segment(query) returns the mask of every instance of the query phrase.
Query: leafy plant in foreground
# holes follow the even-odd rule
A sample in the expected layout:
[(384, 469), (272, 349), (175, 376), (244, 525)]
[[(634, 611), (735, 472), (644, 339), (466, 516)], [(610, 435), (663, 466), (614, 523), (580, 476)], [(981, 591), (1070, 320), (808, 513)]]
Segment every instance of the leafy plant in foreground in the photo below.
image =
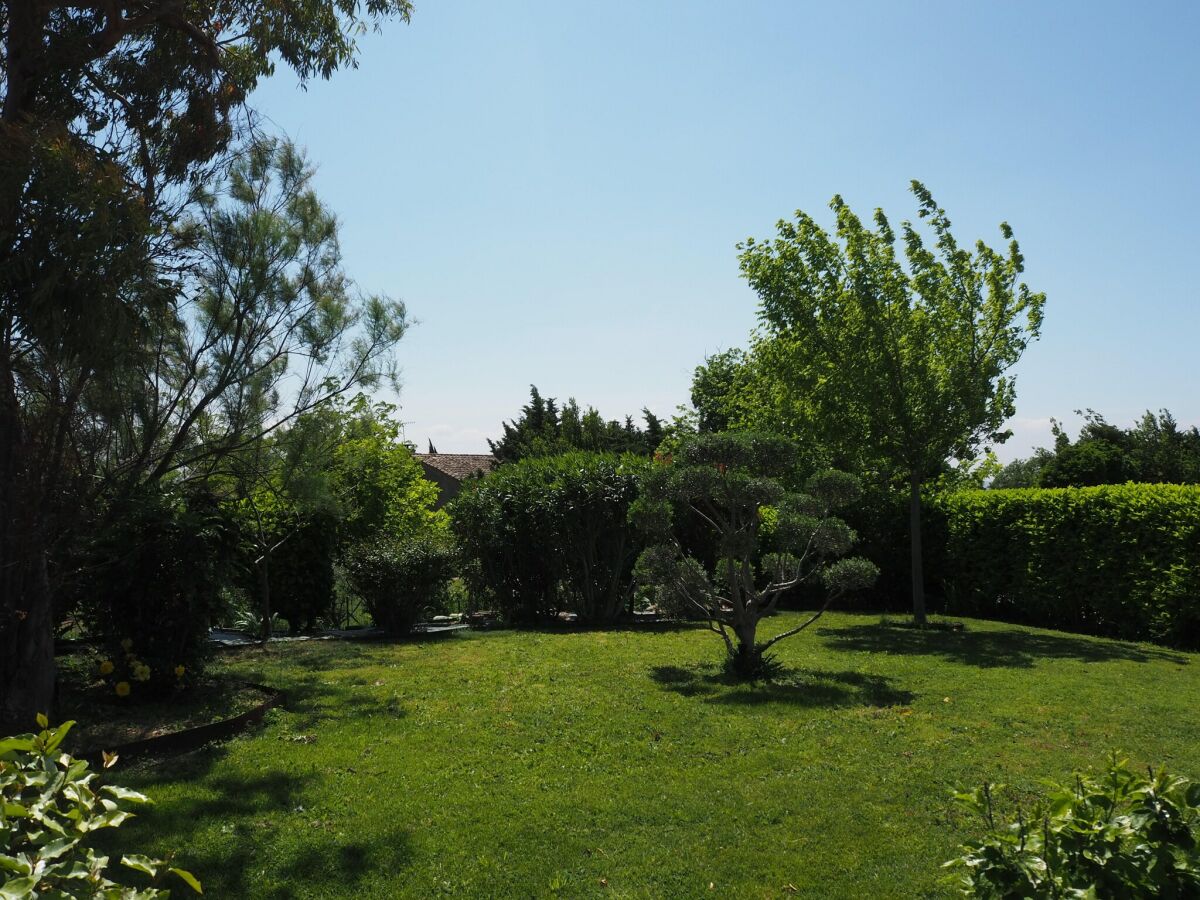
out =
[(189, 872), (136, 853), (121, 856), (121, 865), (150, 877), (150, 886), (143, 888), (128, 887), (111, 879), (106, 871), (110, 859), (85, 845), (94, 831), (119, 826), (133, 815), (126, 806), (151, 802), (143, 795), (116, 785), (96, 785), (97, 774), (89, 770), (89, 764), (58, 750), (74, 723), (69, 721), (51, 730), (44, 715), (37, 716), (41, 732), (0, 739), (0, 898), (118, 898), (132, 900), (170, 897), (170, 891), (156, 886), (169, 872), (176, 875), (198, 893), (202, 893), (200, 882)]
[(1073, 784), (1054, 787), (1027, 817), (1019, 812), (1015, 822), (999, 822), (995, 813), (993, 796), (997, 786), (985, 784), (978, 790), (954, 796), (959, 804), (984, 818), (989, 830), (983, 839), (963, 846), (964, 854), (944, 865), (966, 869), (960, 884), (965, 895), (983, 898), (1200, 898), (1200, 783), (1157, 769), (1141, 775), (1114, 754), (1104, 774), (1077, 774)]

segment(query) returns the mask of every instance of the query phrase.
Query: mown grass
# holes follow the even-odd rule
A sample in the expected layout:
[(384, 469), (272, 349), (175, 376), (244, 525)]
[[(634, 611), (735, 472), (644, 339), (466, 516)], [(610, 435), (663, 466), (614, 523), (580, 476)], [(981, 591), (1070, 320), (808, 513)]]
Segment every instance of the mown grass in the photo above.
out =
[[(471, 633), (431, 641), (374, 645), (316, 642), (224, 657), (227, 672), (286, 689), (290, 700), (259, 733), (182, 758), (121, 772), (119, 778), (153, 795), (158, 805), (120, 832), (122, 846), (176, 858), (203, 878), (209, 897), (338, 897), (916, 897), (948, 894), (940, 866), (977, 827), (947, 801), (952, 788), (988, 780), (1008, 782), (1007, 800), (1027, 799), (1043, 778), (1064, 778), (1075, 768), (1101, 764), (1109, 748), (1120, 748), (1138, 763), (1163, 763), (1185, 774), (1200, 776), (1200, 656), (973, 620), (961, 631), (918, 631), (884, 625), (874, 616), (829, 615), (811, 631), (779, 646), (788, 677), (756, 686), (731, 686), (718, 677), (719, 644), (700, 630)], [(768, 633), (793, 621), (785, 615), (764, 625)]]

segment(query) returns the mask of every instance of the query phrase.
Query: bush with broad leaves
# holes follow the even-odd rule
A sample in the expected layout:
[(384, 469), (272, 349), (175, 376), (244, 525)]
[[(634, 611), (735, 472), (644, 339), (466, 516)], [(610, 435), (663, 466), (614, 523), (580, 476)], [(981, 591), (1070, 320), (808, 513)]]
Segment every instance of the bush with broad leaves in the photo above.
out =
[(1140, 773), (1113, 754), (1106, 770), (1099, 774), (1077, 774), (1072, 783), (1053, 787), (1031, 812), (1018, 812), (1014, 821), (1002, 821), (996, 815), (994, 798), (999, 786), (985, 784), (974, 792), (955, 794), (955, 802), (981, 817), (988, 827), (984, 838), (963, 847), (963, 855), (944, 864), (964, 871), (958, 883), (964, 895), (981, 898), (1121, 898), (1127, 900), (1200, 898), (1200, 783), (1159, 769)]
[(151, 802), (142, 794), (114, 785), (101, 785), (86, 761), (75, 759), (59, 749), (73, 723), (69, 721), (51, 730), (45, 717), (39, 716), (40, 733), (0, 738), (0, 898), (119, 898), (123, 900), (149, 900), (170, 897), (170, 891), (158, 886), (171, 873), (199, 894), (202, 886), (193, 875), (166, 862), (135, 854), (124, 854), (119, 861), (130, 873), (141, 873), (144, 887), (124, 885), (110, 878), (109, 859), (86, 844), (98, 829), (117, 827), (133, 815), (127, 807)]

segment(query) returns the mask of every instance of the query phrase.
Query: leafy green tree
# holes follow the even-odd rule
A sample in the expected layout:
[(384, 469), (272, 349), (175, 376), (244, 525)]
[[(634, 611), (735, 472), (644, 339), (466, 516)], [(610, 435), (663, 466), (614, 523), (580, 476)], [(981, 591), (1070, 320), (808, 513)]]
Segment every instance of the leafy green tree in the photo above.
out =
[[(243, 456), (268, 434), (342, 393), (395, 376), (394, 349), (406, 329), (404, 306), (384, 298), (360, 295), (341, 267), (336, 219), (311, 189), (312, 170), (290, 144), (260, 140), (239, 155), (207, 185), (195, 190), (189, 212), (174, 229), (189, 248), (187, 272), (179, 276), (168, 311), (129, 325), (132, 363), (108, 365), (100, 356), (70, 381), (79, 395), (67, 403), (63, 372), (30, 344), (22, 376), (20, 422), (31, 448), (44, 448), (48, 456), (44, 470), (26, 461), (6, 472), (3, 529), (25, 521), (31, 531), (15, 533), (5, 547), (22, 547), (30, 556), (0, 572), (10, 590), (0, 594), (0, 639), (13, 653), (0, 653), (0, 718), (22, 719), (49, 705), (53, 682), (52, 633), (58, 616), (48, 568), (76, 538), (84, 523), (79, 510), (93, 510), (86, 527), (105, 529), (105, 515), (122, 509), (121, 499), (156, 483), (200, 481), (227, 472), (230, 458)], [(43, 563), (29, 570), (30, 557)], [(41, 497), (45, 508), (29, 507)]]
[(423, 534), (447, 531), (448, 514), (435, 508), (438, 492), (437, 486), (424, 477), (423, 470), (409, 445), (403, 442), (395, 405), (371, 401), (361, 393), (348, 403), (340, 403), (334, 408), (339, 420), (338, 437), (334, 448), (331, 471), (334, 492), (343, 514), (341, 529), (343, 547), (355, 543), (370, 543), (385, 534), (395, 539), (417, 537)]
[(1190, 484), (1200, 483), (1200, 428), (1183, 429), (1168, 410), (1163, 409), (1157, 414), (1147, 411), (1132, 428), (1123, 429), (1108, 422), (1100, 413), (1090, 410), (1075, 410), (1086, 419), (1074, 443), (1059, 423), (1054, 421), (1055, 444), (1053, 451), (1040, 447), (1032, 458), (1011, 463), (1014, 471), (1030, 470), (1036, 477), (1031, 481), (1027, 477), (1018, 485), (1007, 477), (996, 479), (992, 487), (1081, 487), (1130, 482)]
[(178, 299), (186, 266), (173, 225), (193, 186), (204, 181), (237, 134), (236, 118), (259, 79), (283, 63), (304, 80), (327, 76), (356, 60), (355, 34), (390, 17), (409, 18), (408, 0), (308, 0), (283, 4), (115, 0), (101, 4), (68, 0), (4, 0), (0, 10), (0, 304), (0, 719), (26, 725), (52, 702), (54, 674), (51, 638), (57, 615), (55, 562), (85, 513), (95, 506), (96, 471), (114, 462), (109, 443), (124, 424), (110, 421), (111, 411), (157, 397), (158, 380), (187, 357), (176, 341)]
[(763, 333), (755, 355), (803, 425), (828, 447), (860, 447), (908, 482), (913, 610), (918, 623), (926, 621), (921, 538), (921, 486), (944, 469), (947, 459), (972, 460), (984, 445), (1007, 438), (1001, 427), (1014, 412), (1015, 382), (1006, 374), (1040, 330), (1044, 298), (1019, 281), (1025, 261), (1007, 223), (1000, 226), (1009, 248), (1005, 256), (978, 241), (974, 253), (959, 246), (952, 234), (950, 221), (923, 184), (912, 182), (921, 218), (929, 220), (935, 240), (931, 250), (911, 223), (903, 222), (901, 233), (906, 265), (897, 258), (896, 235), (882, 210), (875, 210), (875, 230), (867, 228), (839, 196), (832, 201), (837, 231), (831, 236), (807, 214), (798, 211), (794, 222), (779, 221), (775, 240), (739, 244), (742, 272), (760, 298)]
[(988, 484), (988, 488), (997, 489), (1026, 488), (1039, 486), (1041, 473), (1048, 459), (1052, 458), (1052, 454), (1043, 450), (1028, 458), (1016, 459), (1004, 465)]
[(742, 349), (735, 348), (707, 356), (703, 363), (694, 370), (690, 396), (691, 403), (696, 415), (696, 428), (701, 433), (719, 432), (746, 426), (755, 419), (755, 391), (761, 382), (755, 377), (753, 356)]
[[(631, 511), (631, 518), (651, 536), (652, 545), (638, 558), (637, 581), (653, 591), (660, 606), (675, 613), (701, 616), (724, 641), (729, 669), (738, 677), (754, 678), (763, 673), (768, 649), (814, 623), (835, 599), (847, 591), (870, 586), (878, 572), (867, 560), (843, 558), (855, 542), (855, 533), (831, 512), (856, 500), (860, 487), (854, 476), (831, 471), (812, 477), (805, 493), (787, 491), (782, 482), (796, 464), (796, 445), (784, 437), (749, 432), (733, 432), (699, 436), (687, 442), (671, 460), (661, 459), (645, 482), (643, 494)], [(820, 578), (827, 590), (825, 604), (806, 621), (761, 643), (756, 639), (760, 619), (772, 614), (784, 593)], [(674, 523), (677, 502), (707, 523), (718, 538), (717, 562), (711, 568), (687, 551)]]
[(257, 597), (263, 638), (268, 638), (274, 612), (285, 616), (294, 630), (308, 630), (329, 613), (333, 599), (334, 566), (363, 546), (427, 541), (448, 534), (448, 517), (434, 508), (438, 490), (425, 476), (410, 447), (401, 441), (394, 405), (373, 402), (362, 392), (349, 401), (339, 396), (296, 418), (293, 423), (229, 458), (228, 469), (236, 476), (231, 488), (240, 516), (249, 566), (255, 573), (253, 591)]
[[(245, 568), (253, 573), (252, 592), (256, 596), (261, 641), (270, 639), (274, 614), (286, 615), (293, 631), (307, 630), (331, 599), (338, 513), (331, 489), (329, 470), (332, 462), (332, 444), (301, 418), (292, 426), (254, 442), (244, 452), (230, 455), (226, 466), (232, 477), (233, 504), (240, 527)], [(282, 594), (286, 599), (282, 609), (275, 599)]]
[(1134, 466), (1139, 481), (1155, 483), (1174, 483), (1191, 484), (1200, 483), (1200, 429), (1195, 426), (1183, 430), (1169, 410), (1161, 409), (1157, 415), (1147, 410), (1137, 424), (1128, 433)]

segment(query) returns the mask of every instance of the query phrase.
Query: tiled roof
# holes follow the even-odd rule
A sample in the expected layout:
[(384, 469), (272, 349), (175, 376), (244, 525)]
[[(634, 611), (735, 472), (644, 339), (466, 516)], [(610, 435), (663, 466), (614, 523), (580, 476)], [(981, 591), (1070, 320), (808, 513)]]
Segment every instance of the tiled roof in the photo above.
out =
[(415, 454), (416, 458), (424, 464), (460, 481), (477, 474), (487, 474), (496, 464), (496, 458), (489, 454), (436, 454)]

